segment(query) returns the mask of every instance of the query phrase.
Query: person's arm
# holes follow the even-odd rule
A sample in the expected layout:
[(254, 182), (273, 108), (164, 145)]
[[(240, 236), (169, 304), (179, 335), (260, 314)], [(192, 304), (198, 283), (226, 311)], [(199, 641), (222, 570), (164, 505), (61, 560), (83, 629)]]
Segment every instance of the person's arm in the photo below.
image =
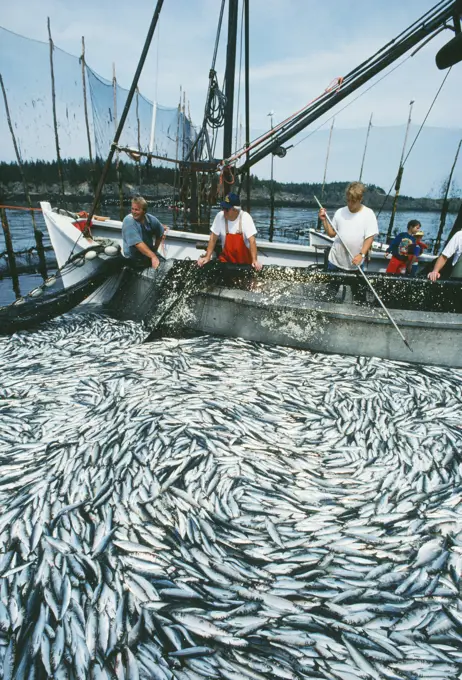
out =
[(446, 263), (449, 258), (442, 254), (438, 258), (435, 262), (433, 270), (428, 275), (428, 279), (434, 282), (440, 278), (440, 272)]
[(260, 271), (262, 268), (262, 264), (258, 262), (258, 257), (256, 241), (256, 237), (254, 235), (249, 237), (249, 248), (252, 260), (252, 266), (256, 271)]
[(355, 266), (360, 266), (365, 259), (372, 245), (374, 239), (374, 235), (365, 239), (362, 246), (360, 253), (353, 257), (352, 262)]
[(218, 239), (218, 235), (211, 231), (210, 237), (205, 256), (201, 256), (196, 263), (200, 266), (204, 266), (203, 265), (210, 261), (216, 245)]
[(332, 237), (333, 239), (336, 235), (336, 231), (331, 226), (324, 208), (321, 208), (319, 212), (319, 217), (323, 225), (324, 229), (328, 236)]
[(143, 242), (135, 244), (136, 249), (143, 255), (147, 257), (151, 260), (151, 265), (155, 270), (159, 265), (160, 263), (158, 258), (154, 252)]

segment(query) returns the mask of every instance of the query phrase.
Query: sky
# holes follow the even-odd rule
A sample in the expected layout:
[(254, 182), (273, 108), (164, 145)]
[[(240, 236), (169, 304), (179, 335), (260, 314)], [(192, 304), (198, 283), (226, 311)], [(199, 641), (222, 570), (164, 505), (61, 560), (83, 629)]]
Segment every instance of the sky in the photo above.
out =
[[(300, 109), (325, 90), (335, 77), (343, 76), (408, 27), (436, 3), (435, 0), (250, 0), (250, 107), (253, 136), (269, 128), (269, 113), (272, 110), (274, 125)], [(129, 88), (145, 41), (156, 0), (137, 0), (136, 3), (121, 3), (120, 0), (79, 0), (77, 4), (65, 0), (17, 0), (3, 4), (0, 26), (26, 37), (47, 42), (47, 17), (50, 17), (54, 45), (73, 55), (81, 55), (81, 36), (85, 36), (87, 62), (99, 74), (110, 80), (114, 63), (119, 84)], [(300, 135), (292, 143), (297, 144), (284, 160), (274, 159), (280, 181), (312, 181), (313, 172), (318, 179), (323, 179), (325, 158), (319, 139), (327, 140), (331, 117), (335, 112), (337, 137), (348, 135), (348, 129), (365, 129), (373, 112), (373, 133), (390, 141), (388, 134), (381, 129), (395, 128), (394, 143), (397, 147), (391, 155), (399, 160), (412, 99), (412, 124), (419, 127), (429, 111), (429, 108), (447, 72), (438, 71), (434, 61), (436, 51), (453, 36), (448, 30), (435, 38), (370, 90), (370, 83)], [(145, 97), (167, 106), (177, 106), (181, 87), (186, 94), (192, 120), (201, 125), (222, 0), (164, 0), (160, 19), (139, 85)], [(425, 126), (448, 131), (456, 141), (450, 154), (448, 144), (440, 155), (437, 140), (429, 152), (430, 164), (449, 171), (462, 132), (462, 64), (454, 66), (430, 113)], [(419, 162), (410, 193), (428, 193), (439, 177), (426, 178)], [(327, 180), (350, 179), (340, 175), (350, 172), (343, 159), (338, 163), (335, 152), (335, 132)], [(220, 84), (222, 82), (226, 54), (227, 4), (216, 64)], [(258, 176), (269, 176), (269, 161), (264, 161), (253, 169)], [(379, 176), (380, 158), (368, 159), (378, 170), (366, 180), (374, 183)], [(237, 120), (244, 120), (243, 74), (241, 76), (240, 111)], [(323, 123), (318, 140), (319, 151), (314, 152), (312, 145), (316, 136), (309, 134)], [(239, 45), (237, 57), (235, 105), (239, 83)], [(309, 172), (304, 157), (312, 158)], [(239, 2), (239, 21), (242, 3)]]

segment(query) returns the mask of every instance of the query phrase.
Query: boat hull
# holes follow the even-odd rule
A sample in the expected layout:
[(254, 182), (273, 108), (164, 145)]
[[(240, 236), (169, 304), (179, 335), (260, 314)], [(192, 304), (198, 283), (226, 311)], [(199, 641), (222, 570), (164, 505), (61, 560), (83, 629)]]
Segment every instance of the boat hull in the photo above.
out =
[[(326, 250), (331, 244), (331, 239), (321, 234), (318, 244), (307, 246), (266, 241), (257, 239), (259, 259), (264, 266), (273, 266), (306, 267), (323, 264)], [(41, 206), (59, 266), (65, 263), (73, 247), (84, 249), (94, 244), (93, 239), (85, 239), (77, 228), (73, 224), (74, 220), (70, 217), (53, 212), (49, 203), (42, 201)], [(206, 250), (209, 239), (207, 234), (168, 230), (160, 248), (161, 254), (168, 259), (195, 260)], [(91, 230), (94, 239), (109, 239), (121, 246), (122, 244), (121, 230), (122, 222), (113, 220), (93, 220)], [(389, 262), (383, 252), (372, 252), (369, 260), (365, 266), (365, 270), (371, 272), (384, 272)], [(426, 255), (421, 258), (423, 265), (434, 258)]]
[(239, 337), (247, 340), (330, 353), (365, 356), (424, 364), (462, 368), (462, 314), (393, 310), (393, 317), (412, 348), (410, 352), (388, 319), (376, 309), (363, 308), (352, 304), (323, 303), (307, 300), (295, 294), (278, 303), (267, 303), (253, 292), (216, 287), (192, 298), (189, 303), (189, 315), (185, 315), (189, 329), (229, 337)]

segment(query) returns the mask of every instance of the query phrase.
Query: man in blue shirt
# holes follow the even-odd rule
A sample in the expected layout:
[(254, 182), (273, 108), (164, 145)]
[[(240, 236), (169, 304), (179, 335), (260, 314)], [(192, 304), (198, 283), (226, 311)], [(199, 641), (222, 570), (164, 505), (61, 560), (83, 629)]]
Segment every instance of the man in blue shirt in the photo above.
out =
[(138, 266), (151, 267), (155, 269), (159, 266), (162, 256), (157, 253), (159, 247), (166, 227), (155, 217), (147, 213), (147, 203), (143, 197), (136, 197), (132, 199), (131, 210), (131, 214), (125, 217), (122, 224), (123, 255)]

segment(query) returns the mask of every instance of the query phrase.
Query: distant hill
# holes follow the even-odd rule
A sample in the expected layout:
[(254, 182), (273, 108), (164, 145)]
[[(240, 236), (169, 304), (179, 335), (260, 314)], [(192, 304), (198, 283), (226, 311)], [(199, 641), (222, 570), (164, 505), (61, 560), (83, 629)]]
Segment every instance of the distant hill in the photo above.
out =
[[(345, 190), (349, 182), (341, 181), (326, 183), (324, 190), (320, 182), (304, 183), (270, 181), (253, 175), (251, 179), (251, 205), (269, 205), (272, 188), (274, 192), (276, 206), (307, 207), (316, 208), (315, 194), (327, 208), (332, 209), (345, 205)], [(121, 189), (127, 201), (131, 196), (142, 193), (149, 201), (163, 199), (172, 201), (178, 186), (173, 169), (160, 167), (143, 168), (139, 171), (137, 166), (131, 163), (120, 163)], [(100, 164), (94, 169), (87, 160), (76, 161), (71, 159), (64, 161), (63, 168), (65, 194), (67, 201), (88, 202), (93, 198), (95, 181), (101, 170)], [(37, 161), (24, 164), (24, 170), (28, 183), (28, 190), (34, 203), (43, 200), (60, 201), (60, 186), (58, 182), (58, 171), (56, 162)], [(16, 163), (0, 163), (0, 203), (25, 200), (24, 190), (19, 169)], [(442, 199), (427, 197), (415, 198), (411, 196), (401, 195), (398, 202), (398, 210), (429, 211), (437, 211), (441, 209)], [(369, 186), (363, 202), (376, 211), (391, 208), (393, 201), (393, 193), (387, 197), (386, 192), (379, 186), (373, 184)], [(116, 169), (112, 167), (108, 176), (108, 181), (104, 188), (104, 196), (119, 201), (119, 187)], [(451, 198), (449, 208), (450, 212), (455, 212), (460, 208), (461, 198)], [(241, 193), (244, 202), (246, 197), (244, 189)]]

